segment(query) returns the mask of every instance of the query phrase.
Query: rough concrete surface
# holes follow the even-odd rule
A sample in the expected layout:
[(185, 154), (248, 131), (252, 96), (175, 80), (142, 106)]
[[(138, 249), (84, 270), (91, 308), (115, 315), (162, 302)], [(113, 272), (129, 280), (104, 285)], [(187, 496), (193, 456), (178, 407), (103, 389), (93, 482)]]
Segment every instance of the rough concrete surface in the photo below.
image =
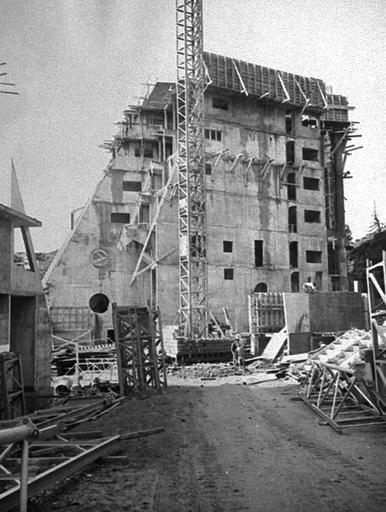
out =
[(330, 427), (319, 425), (317, 417), (301, 402), (290, 399), (297, 396), (297, 385), (284, 385), (282, 380), (255, 385), (229, 384), (224, 377), (222, 383), (172, 376), (169, 388), (160, 395), (156, 394), (143, 399), (129, 399), (120, 407), (95, 422), (83, 425), (82, 430), (100, 429), (109, 434), (121, 433), (164, 426), (164, 433), (122, 442), (117, 453), (128, 456), (128, 462), (109, 464), (97, 463), (87, 468), (83, 474), (74, 476), (53, 491), (33, 500), (29, 511), (103, 512), (144, 511), (173, 512), (232, 512), (245, 511), (258, 512), (311, 511), (368, 512), (384, 510), (386, 499), (384, 472), (385, 448), (385, 430), (355, 430), (343, 435), (336, 434)]

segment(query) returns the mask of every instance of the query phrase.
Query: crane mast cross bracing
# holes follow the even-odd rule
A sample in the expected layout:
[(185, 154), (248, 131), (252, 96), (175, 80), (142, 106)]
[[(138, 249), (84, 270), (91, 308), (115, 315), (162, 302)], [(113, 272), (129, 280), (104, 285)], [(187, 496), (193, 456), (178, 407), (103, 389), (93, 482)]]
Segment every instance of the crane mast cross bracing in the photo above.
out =
[(179, 307), (180, 321), (186, 337), (202, 337), (207, 335), (208, 323), (207, 285), (206, 234), (204, 139), (204, 126), (203, 122), (205, 78), (203, 58), (202, 0), (176, 0), (177, 81), (176, 85), (177, 117), (178, 182), (179, 240)]

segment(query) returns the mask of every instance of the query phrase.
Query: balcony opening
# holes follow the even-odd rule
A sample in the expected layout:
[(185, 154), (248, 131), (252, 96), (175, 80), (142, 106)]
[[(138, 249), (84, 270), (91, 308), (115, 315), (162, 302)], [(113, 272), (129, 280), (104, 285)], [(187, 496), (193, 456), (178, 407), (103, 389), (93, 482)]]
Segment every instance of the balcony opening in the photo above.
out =
[(291, 140), (286, 143), (286, 163), (289, 164), (294, 164), (295, 162), (295, 142), (292, 140)]
[(291, 233), (297, 233), (297, 207), (295, 206), (290, 206), (288, 209), (288, 231)]
[(296, 200), (296, 177), (295, 173), (289, 173), (287, 177), (287, 196), (288, 200)]
[(255, 267), (262, 267), (263, 265), (263, 240), (255, 240), (254, 243), (254, 251)]
[(298, 266), (298, 242), (291, 242), (289, 245), (289, 257), (290, 267), (293, 268), (297, 268)]
[(299, 272), (292, 272), (291, 275), (290, 279), (291, 281), (291, 292), (295, 293), (299, 292)]
[(291, 134), (293, 129), (293, 114), (290, 112), (286, 112), (285, 117), (285, 126), (286, 132), (287, 134)]

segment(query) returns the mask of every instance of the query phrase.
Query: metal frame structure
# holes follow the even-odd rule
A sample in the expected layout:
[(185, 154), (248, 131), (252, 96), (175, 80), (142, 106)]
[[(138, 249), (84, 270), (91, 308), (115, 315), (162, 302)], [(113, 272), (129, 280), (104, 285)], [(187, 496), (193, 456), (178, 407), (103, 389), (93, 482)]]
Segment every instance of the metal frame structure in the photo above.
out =
[(300, 394), (301, 399), (316, 413), (338, 433), (342, 433), (344, 428), (348, 428), (375, 425), (381, 425), (386, 426), (386, 416), (378, 405), (371, 388), (363, 380), (359, 380), (355, 375), (336, 366), (313, 361), (311, 369), (306, 379)]
[(179, 306), (180, 322), (185, 336), (199, 338), (207, 336), (208, 330), (207, 271), (206, 246), (206, 208), (204, 152), (204, 94), (206, 79), (203, 56), (202, 0), (176, 0), (176, 38), (177, 60), (177, 80), (176, 84), (177, 100), (178, 194), (179, 228), (179, 260), (180, 302)]
[(375, 387), (378, 403), (386, 409), (386, 328), (383, 324), (386, 320), (386, 251), (382, 251), (382, 260), (376, 264), (372, 265), (368, 262), (366, 271), (369, 311), (371, 325), (373, 346), (373, 367)]
[(118, 366), (118, 377), (121, 395), (126, 395), (132, 390), (143, 390), (150, 386), (160, 390), (162, 386), (166, 387), (167, 383), (162, 334), (159, 310), (152, 310), (148, 308), (117, 306), (114, 302), (112, 306), (114, 331)]
[(0, 355), (0, 419), (7, 420), (26, 414), (26, 405), (24, 391), (23, 375), (21, 361), (17, 355), (11, 352), (7, 352)]

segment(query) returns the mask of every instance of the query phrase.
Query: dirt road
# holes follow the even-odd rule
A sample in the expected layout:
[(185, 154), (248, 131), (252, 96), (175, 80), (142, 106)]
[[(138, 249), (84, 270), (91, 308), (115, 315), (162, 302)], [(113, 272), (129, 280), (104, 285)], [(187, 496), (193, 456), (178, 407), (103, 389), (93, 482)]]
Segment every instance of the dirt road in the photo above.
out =
[(149, 398), (128, 400), (110, 415), (102, 417), (88, 429), (100, 428), (111, 434), (164, 426), (166, 432), (148, 437), (122, 442), (119, 453), (129, 455), (129, 462), (117, 465), (104, 465), (100, 463), (88, 468), (83, 475), (70, 479), (58, 490), (44, 499), (35, 500), (30, 510), (40, 511), (93, 512), (153, 511), (160, 512), (286, 512), (332, 511), (337, 512), (368, 512), (386, 510), (385, 459), (386, 430), (355, 431), (340, 436), (326, 426), (320, 426), (315, 415), (301, 402), (291, 400), (296, 394), (296, 386), (279, 387), (277, 382), (258, 385), (225, 384), (190, 382), (173, 379), (174, 385), (161, 395), (155, 395)]

